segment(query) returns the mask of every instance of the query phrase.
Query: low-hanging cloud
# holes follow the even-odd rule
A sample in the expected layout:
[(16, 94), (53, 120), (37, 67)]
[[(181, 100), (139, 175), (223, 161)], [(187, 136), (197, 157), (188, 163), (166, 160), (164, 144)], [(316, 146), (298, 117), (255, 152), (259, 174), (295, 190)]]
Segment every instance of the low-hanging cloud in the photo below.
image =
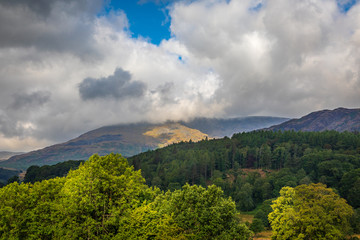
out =
[(82, 81), (79, 85), (79, 91), (80, 95), (83, 100), (88, 100), (100, 98), (112, 98), (121, 100), (122, 99), (140, 97), (144, 94), (146, 88), (145, 84), (139, 81), (133, 81), (130, 73), (121, 69), (122, 68), (117, 68), (113, 75), (106, 77), (97, 79), (93, 78), (87, 78)]

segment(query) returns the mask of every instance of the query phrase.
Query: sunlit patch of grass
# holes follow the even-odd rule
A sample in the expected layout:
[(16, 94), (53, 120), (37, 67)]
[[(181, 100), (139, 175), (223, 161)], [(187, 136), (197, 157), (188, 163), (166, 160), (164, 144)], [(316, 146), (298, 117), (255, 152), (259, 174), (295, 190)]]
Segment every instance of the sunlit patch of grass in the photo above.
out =
[(256, 234), (253, 239), (256, 240), (266, 240), (271, 239), (272, 231), (270, 230), (266, 230), (268, 231), (264, 231)]
[(254, 216), (249, 214), (240, 214), (240, 216), (239, 216), (241, 220), (241, 222), (245, 223), (247, 222), (252, 223)]

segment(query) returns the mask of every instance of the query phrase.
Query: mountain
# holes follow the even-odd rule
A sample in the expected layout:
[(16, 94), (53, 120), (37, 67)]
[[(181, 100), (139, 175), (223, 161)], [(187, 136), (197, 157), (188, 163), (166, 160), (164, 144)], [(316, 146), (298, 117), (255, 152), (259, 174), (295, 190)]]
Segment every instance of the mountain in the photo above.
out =
[(136, 124), (125, 124), (102, 127), (86, 133), (78, 137), (67, 142), (58, 144), (24, 154), (12, 157), (6, 161), (0, 162), (0, 166), (16, 168), (17, 169), (25, 169), (32, 165), (49, 165), (68, 160), (73, 160), (86, 159), (95, 153), (103, 155), (113, 152), (120, 153), (124, 156), (128, 157), (139, 153), (182, 141), (199, 141), (208, 137), (210, 138), (227, 136), (231, 136), (233, 133), (253, 130), (260, 128), (268, 127), (274, 124), (283, 122), (289, 119), (284, 118), (267, 117), (246, 117), (242, 118), (222, 119), (212, 119), (200, 118), (185, 122), (167, 122), (163, 124), (138, 123)]
[(267, 128), (267, 130), (284, 130), (307, 131), (316, 131), (335, 130), (340, 132), (349, 131), (351, 132), (356, 131), (360, 131), (360, 109), (354, 109), (339, 108), (332, 110), (324, 110), (311, 113), (305, 116), (298, 119), (293, 119), (277, 125)]
[(0, 151), (0, 161), (4, 161), (8, 159), (13, 156), (17, 155), (24, 154), (23, 152), (12, 152), (4, 151)]
[(261, 116), (248, 116), (250, 117), (224, 119), (220, 118), (195, 118), (194, 120), (187, 122), (180, 122), (184, 125), (191, 128), (197, 129), (207, 134), (212, 137), (220, 138), (226, 136), (231, 137), (235, 133), (243, 132), (247, 132), (281, 123), (290, 119), (286, 118), (275, 117)]

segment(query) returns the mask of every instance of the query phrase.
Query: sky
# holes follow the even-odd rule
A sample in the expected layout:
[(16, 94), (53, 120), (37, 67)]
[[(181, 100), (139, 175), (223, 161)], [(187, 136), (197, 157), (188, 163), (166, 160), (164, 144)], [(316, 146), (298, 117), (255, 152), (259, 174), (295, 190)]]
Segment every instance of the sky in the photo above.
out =
[(360, 101), (360, 2), (355, 0), (140, 0), (125, 1), (96, 0), (0, 0), (0, 151), (30, 151), (74, 138), (85, 132), (105, 125), (143, 121), (160, 122), (168, 120), (187, 120), (196, 117), (210, 117), (275, 116), (296, 118), (318, 110), (341, 107), (358, 108)]

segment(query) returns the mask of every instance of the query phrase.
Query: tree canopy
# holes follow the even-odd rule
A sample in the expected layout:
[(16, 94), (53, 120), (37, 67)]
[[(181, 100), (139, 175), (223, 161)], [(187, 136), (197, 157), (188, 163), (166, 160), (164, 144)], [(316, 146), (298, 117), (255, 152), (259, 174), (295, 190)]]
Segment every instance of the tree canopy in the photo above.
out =
[(315, 240), (338, 239), (343, 239), (349, 233), (350, 227), (349, 220), (353, 213), (352, 208), (346, 203), (345, 199), (342, 198), (331, 189), (326, 187), (324, 184), (320, 184), (300, 185), (295, 188), (289, 187), (285, 187), (281, 189), (279, 197), (274, 201), (272, 206), (273, 210), (269, 215), (269, 219), (273, 233), (272, 239), (284, 240), (287, 239), (311, 239)]
[(215, 186), (204, 187), (186, 185), (180, 190), (165, 193), (156, 188), (151, 188), (146, 185), (140, 171), (135, 171), (120, 154), (111, 154), (103, 157), (95, 155), (81, 165), (78, 169), (70, 171), (67, 176), (31, 183), (12, 183), (0, 189), (0, 239), (7, 239), (249, 239), (251, 233), (245, 225), (239, 222), (234, 202), (229, 198), (224, 197), (222, 190)]

